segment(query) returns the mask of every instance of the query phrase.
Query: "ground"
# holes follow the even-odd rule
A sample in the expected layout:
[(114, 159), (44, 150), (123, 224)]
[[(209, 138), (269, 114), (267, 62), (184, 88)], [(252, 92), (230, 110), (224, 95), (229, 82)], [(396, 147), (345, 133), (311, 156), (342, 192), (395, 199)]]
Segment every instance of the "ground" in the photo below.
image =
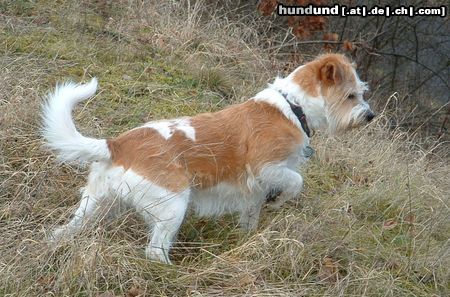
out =
[(222, 14), (209, 14), (202, 5), (176, 2), (167, 4), (95, 1), (20, 1), (0, 3), (0, 234), (0, 296), (249, 296), (448, 296), (450, 292), (450, 214), (449, 161), (434, 155), (434, 146), (423, 148), (421, 139), (389, 125), (390, 112), (379, 106), (380, 117), (370, 125), (346, 135), (315, 135), (312, 144), (317, 152), (307, 167), (301, 169), (305, 178), (305, 189), (301, 196), (276, 211), (264, 211), (260, 225), (255, 232), (247, 233), (239, 229), (233, 216), (211, 219), (187, 218), (172, 254), (173, 266), (148, 261), (143, 254), (147, 236), (143, 222), (131, 210), (110, 219), (106, 214), (76, 238), (51, 247), (44, 238), (53, 227), (66, 221), (78, 202), (80, 186), (84, 184), (86, 169), (57, 163), (51, 153), (42, 148), (43, 142), (39, 134), (40, 108), (46, 94), (59, 82), (70, 80), (81, 82), (98, 76), (100, 89), (95, 97), (77, 108), (74, 114), (79, 129), (86, 135), (105, 138), (150, 120), (189, 115), (216, 110), (249, 97), (264, 86), (284, 66), (283, 61), (272, 58), (262, 47), (263, 43), (248, 17), (237, 21)]

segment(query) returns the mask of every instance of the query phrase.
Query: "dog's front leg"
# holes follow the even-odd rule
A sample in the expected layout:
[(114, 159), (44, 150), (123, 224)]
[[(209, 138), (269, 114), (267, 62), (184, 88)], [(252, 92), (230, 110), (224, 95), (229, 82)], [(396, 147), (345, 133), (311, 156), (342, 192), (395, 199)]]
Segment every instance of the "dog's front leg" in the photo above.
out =
[(246, 230), (251, 231), (256, 229), (258, 225), (261, 209), (264, 202), (263, 198), (258, 196), (253, 200), (251, 204), (243, 208), (240, 213), (239, 222), (240, 227)]
[(283, 205), (287, 201), (297, 196), (301, 191), (303, 187), (303, 179), (301, 175), (297, 172), (287, 167), (283, 166), (271, 166), (264, 169), (262, 175), (264, 179), (263, 181), (270, 185), (270, 188), (266, 197), (269, 196), (270, 199), (267, 200), (267, 206), (272, 209), (277, 209)]

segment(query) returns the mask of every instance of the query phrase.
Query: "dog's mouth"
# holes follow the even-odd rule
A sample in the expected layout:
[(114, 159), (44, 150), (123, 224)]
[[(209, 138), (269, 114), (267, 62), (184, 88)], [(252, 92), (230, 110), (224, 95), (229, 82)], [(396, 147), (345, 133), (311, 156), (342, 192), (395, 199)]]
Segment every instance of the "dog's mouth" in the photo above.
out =
[(365, 125), (371, 122), (377, 116), (372, 112), (371, 111), (362, 114), (356, 118), (351, 118), (348, 124), (348, 127), (351, 128), (357, 128), (361, 126)]
[(361, 117), (355, 118), (350, 119), (350, 120), (348, 124), (348, 128), (352, 129), (357, 128), (365, 124), (364, 117), (360, 116)]

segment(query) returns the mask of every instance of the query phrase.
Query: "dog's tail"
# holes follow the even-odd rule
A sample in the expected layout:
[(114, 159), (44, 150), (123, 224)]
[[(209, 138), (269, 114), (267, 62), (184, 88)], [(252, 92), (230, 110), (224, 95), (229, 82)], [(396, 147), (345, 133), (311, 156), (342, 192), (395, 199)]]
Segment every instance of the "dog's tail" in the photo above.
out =
[(57, 85), (55, 91), (49, 94), (42, 110), (42, 118), (43, 122), (42, 129), (42, 134), (46, 141), (46, 146), (55, 151), (60, 161), (67, 162), (76, 161), (80, 163), (91, 162), (97, 160), (110, 160), (111, 155), (105, 139), (96, 139), (83, 136), (77, 131), (71, 115), (72, 110), (75, 104), (88, 98), (94, 95), (97, 89), (97, 79), (93, 78), (89, 83), (77, 85), (73, 83), (68, 83)]

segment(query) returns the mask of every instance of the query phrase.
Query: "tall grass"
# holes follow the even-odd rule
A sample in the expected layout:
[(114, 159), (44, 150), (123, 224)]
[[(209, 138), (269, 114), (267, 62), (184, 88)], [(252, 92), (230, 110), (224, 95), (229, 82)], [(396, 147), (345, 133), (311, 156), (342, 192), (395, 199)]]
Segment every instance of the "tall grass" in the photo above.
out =
[[(444, 296), (450, 294), (450, 194), (450, 166), (448, 160), (435, 154), (435, 150), (449, 150), (438, 143), (423, 149), (423, 139), (390, 126), (396, 109), (379, 107), (381, 114), (374, 123), (345, 135), (333, 136), (317, 134), (312, 141), (317, 154), (302, 171), (305, 178), (305, 190), (297, 200), (288, 203), (278, 211), (264, 211), (258, 231), (248, 234), (237, 228), (235, 218), (231, 216), (215, 219), (187, 218), (172, 254), (175, 265), (171, 266), (146, 261), (143, 250), (148, 238), (144, 224), (131, 209), (112, 217), (102, 214), (77, 237), (54, 246), (47, 243), (45, 237), (53, 227), (66, 221), (76, 206), (85, 177), (84, 169), (57, 164), (52, 155), (41, 149), (42, 141), (39, 136), (39, 111), (43, 96), (58, 81), (69, 79), (80, 81), (96, 75), (100, 80), (100, 93), (74, 113), (82, 133), (94, 136), (109, 136), (151, 119), (180, 116), (215, 110), (251, 96), (289, 63), (274, 57), (263, 45), (270, 45), (270, 33), (263, 20), (244, 7), (231, 13), (210, 2), (164, 2), (50, 1), (11, 1), (1, 5), (0, 81), (0, 296), (177, 296)], [(229, 11), (234, 5), (227, 2)]]

